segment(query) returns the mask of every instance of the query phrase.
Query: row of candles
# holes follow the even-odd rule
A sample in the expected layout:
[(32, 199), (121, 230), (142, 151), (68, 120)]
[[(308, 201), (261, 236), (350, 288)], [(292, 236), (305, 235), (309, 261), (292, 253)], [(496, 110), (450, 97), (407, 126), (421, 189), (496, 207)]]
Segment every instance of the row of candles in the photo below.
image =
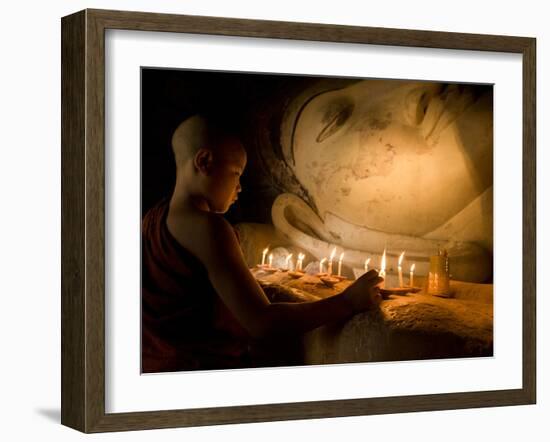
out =
[[(298, 256), (296, 267), (296, 270), (300, 271), (302, 270), (303, 260), (305, 258), (305, 254), (301, 253)], [(285, 267), (287, 270), (290, 269), (290, 259), (292, 258), (293, 254), (291, 253), (286, 257), (285, 262)], [(267, 248), (263, 250), (261, 266), (265, 266), (265, 260), (267, 253), (270, 250)], [(273, 259), (273, 254), (270, 254), (268, 258), (269, 264), (267, 265), (271, 268), (272, 267)]]
[[(319, 263), (319, 273), (323, 273), (323, 264), (328, 261), (327, 270), (328, 275), (331, 276), (333, 272), (333, 262), (336, 252), (336, 248), (334, 248), (329, 258), (323, 257)], [(398, 262), (398, 271), (399, 287), (404, 287), (402, 263), (406, 252), (404, 250), (399, 257)], [(386, 279), (386, 251), (385, 248), (381, 259), (379, 276)], [(409, 287), (413, 287), (414, 281), (414, 276), (415, 264), (413, 263), (410, 268), (409, 275)], [(305, 256), (302, 252), (298, 256), (296, 267), (296, 271), (302, 271), (303, 260)], [(338, 264), (338, 271), (337, 275), (341, 278), (342, 264), (344, 256), (344, 252), (342, 252), (339, 257)], [(262, 253), (262, 260), (261, 265), (265, 267), (265, 261), (269, 248), (265, 248)], [(290, 269), (290, 260), (294, 254), (289, 254), (285, 260), (285, 265), (286, 269)], [(364, 265), (365, 274), (369, 269), (369, 264), (372, 258), (366, 258)], [(271, 269), (273, 261), (273, 254), (269, 254), (268, 262)]]

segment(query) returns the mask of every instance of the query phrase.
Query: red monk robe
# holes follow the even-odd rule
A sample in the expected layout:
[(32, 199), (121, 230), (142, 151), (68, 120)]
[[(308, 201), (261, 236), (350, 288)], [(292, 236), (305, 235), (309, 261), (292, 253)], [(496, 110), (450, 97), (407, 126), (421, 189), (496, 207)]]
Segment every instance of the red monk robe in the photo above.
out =
[(169, 232), (166, 223), (169, 202), (169, 198), (164, 198), (145, 215), (142, 221), (142, 373), (189, 370), (224, 369), (251, 366), (251, 339), (217, 295), (208, 278), (207, 271), (199, 260), (182, 246)]

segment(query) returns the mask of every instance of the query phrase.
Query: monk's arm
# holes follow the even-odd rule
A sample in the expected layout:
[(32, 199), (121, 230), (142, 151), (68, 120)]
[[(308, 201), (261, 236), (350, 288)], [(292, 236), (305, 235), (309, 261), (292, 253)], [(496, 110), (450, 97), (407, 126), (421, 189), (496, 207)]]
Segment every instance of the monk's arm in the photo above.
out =
[(300, 302), (283, 302), (271, 303), (241, 258), (242, 264), (226, 260), (221, 264), (222, 268), (209, 274), (214, 287), (224, 302), (250, 334), (255, 337), (262, 337), (278, 335), (302, 333), (330, 322), (342, 320), (351, 317), (354, 313), (352, 304), (347, 300), (345, 294), (340, 294), (316, 301)]
[(330, 322), (342, 320), (351, 317), (357, 310), (356, 305), (351, 301), (345, 292), (322, 300), (299, 303), (271, 303), (247, 267), (239, 245), (230, 225), (223, 218), (213, 219), (207, 237), (208, 244), (198, 252), (209, 274), (210, 279), (215, 289), (226, 305), (232, 312), (247, 331), (254, 337), (263, 337), (271, 335), (301, 333)]
[(355, 313), (351, 305), (346, 299), (344, 293), (319, 300), (313, 301), (294, 303), (273, 303), (269, 305), (262, 331), (262, 336), (292, 335), (306, 332), (325, 324), (343, 320), (349, 318)]

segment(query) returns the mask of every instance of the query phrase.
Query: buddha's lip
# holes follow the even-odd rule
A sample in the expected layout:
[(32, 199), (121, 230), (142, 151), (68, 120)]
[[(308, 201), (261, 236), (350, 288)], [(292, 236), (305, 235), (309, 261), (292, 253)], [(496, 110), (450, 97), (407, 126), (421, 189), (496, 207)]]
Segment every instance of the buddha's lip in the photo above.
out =
[(324, 225), (329, 236), (325, 239), (333, 238), (336, 241), (340, 242), (343, 246), (363, 251), (375, 250), (381, 253), (384, 249), (388, 250), (390, 254), (394, 253), (398, 255), (405, 249), (409, 257), (413, 256), (417, 259), (428, 259), (442, 242), (447, 242), (441, 240), (425, 239), (421, 237), (386, 232), (365, 227), (351, 222), (329, 211), (325, 212), (324, 221)]
[[(320, 259), (325, 256), (329, 256), (336, 245), (338, 252), (344, 251), (346, 265), (359, 268), (363, 267), (366, 259), (371, 258), (373, 262), (379, 263), (382, 254), (385, 248), (388, 256), (398, 257), (403, 250), (407, 250), (407, 258), (416, 260), (418, 271), (427, 270), (430, 253), (425, 251), (437, 250), (437, 241), (392, 234), (376, 231), (350, 223), (331, 213), (327, 215), (324, 223), (305, 202), (293, 194), (282, 194), (277, 197), (272, 208), (272, 219), (275, 226), (295, 244), (302, 247)], [(348, 234), (343, 238), (341, 234), (329, 230), (326, 220), (330, 218), (338, 219), (340, 233), (346, 230)]]
[[(439, 247), (448, 249), (453, 258), (469, 262), (468, 267), (462, 269), (466, 276), (464, 280), (480, 281), (484, 279), (476, 274), (477, 260), (484, 253), (480, 247), (471, 243), (427, 239), (393, 234), (377, 231), (352, 224), (340, 219), (341, 227), (350, 232), (345, 238), (339, 237), (327, 229), (327, 223), (320, 219), (306, 203), (295, 195), (286, 193), (278, 196), (272, 206), (272, 220), (275, 227), (296, 246), (305, 250), (319, 260), (330, 255), (336, 246), (336, 255), (345, 252), (344, 265), (354, 268), (363, 268), (366, 260), (370, 258), (374, 265), (380, 264), (384, 249), (391, 263), (395, 263), (400, 254), (405, 251), (405, 260), (410, 264), (415, 262), (417, 274), (426, 275), (429, 270), (429, 258), (436, 253)], [(326, 214), (330, 217), (337, 217), (333, 214)], [(473, 274), (475, 279), (467, 279)]]

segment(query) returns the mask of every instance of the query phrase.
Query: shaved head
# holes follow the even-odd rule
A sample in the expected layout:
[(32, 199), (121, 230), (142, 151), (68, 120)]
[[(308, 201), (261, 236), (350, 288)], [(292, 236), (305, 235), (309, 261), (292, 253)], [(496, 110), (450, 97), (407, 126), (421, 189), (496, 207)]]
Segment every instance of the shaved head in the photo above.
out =
[(183, 121), (175, 130), (172, 137), (172, 146), (176, 164), (176, 180), (174, 192), (172, 198), (181, 202), (185, 201), (204, 210), (219, 213), (225, 213), (236, 200), (241, 189), (240, 179), (246, 165), (246, 152), (239, 138), (226, 120), (208, 120), (198, 114)]
[(235, 143), (226, 143), (225, 140), (235, 138), (229, 132), (211, 124), (203, 117), (199, 115), (194, 115), (183, 121), (176, 129), (173, 134), (171, 142), (176, 165), (178, 169), (182, 166), (189, 160), (193, 159), (196, 153), (202, 148), (208, 149), (215, 153), (221, 152), (222, 145), (225, 151), (229, 146), (235, 146)]
[(183, 121), (176, 129), (173, 134), (171, 142), (176, 164), (178, 168), (188, 160), (192, 158), (201, 147), (205, 147), (209, 144), (211, 136), (209, 133), (207, 122), (203, 117), (196, 115)]

